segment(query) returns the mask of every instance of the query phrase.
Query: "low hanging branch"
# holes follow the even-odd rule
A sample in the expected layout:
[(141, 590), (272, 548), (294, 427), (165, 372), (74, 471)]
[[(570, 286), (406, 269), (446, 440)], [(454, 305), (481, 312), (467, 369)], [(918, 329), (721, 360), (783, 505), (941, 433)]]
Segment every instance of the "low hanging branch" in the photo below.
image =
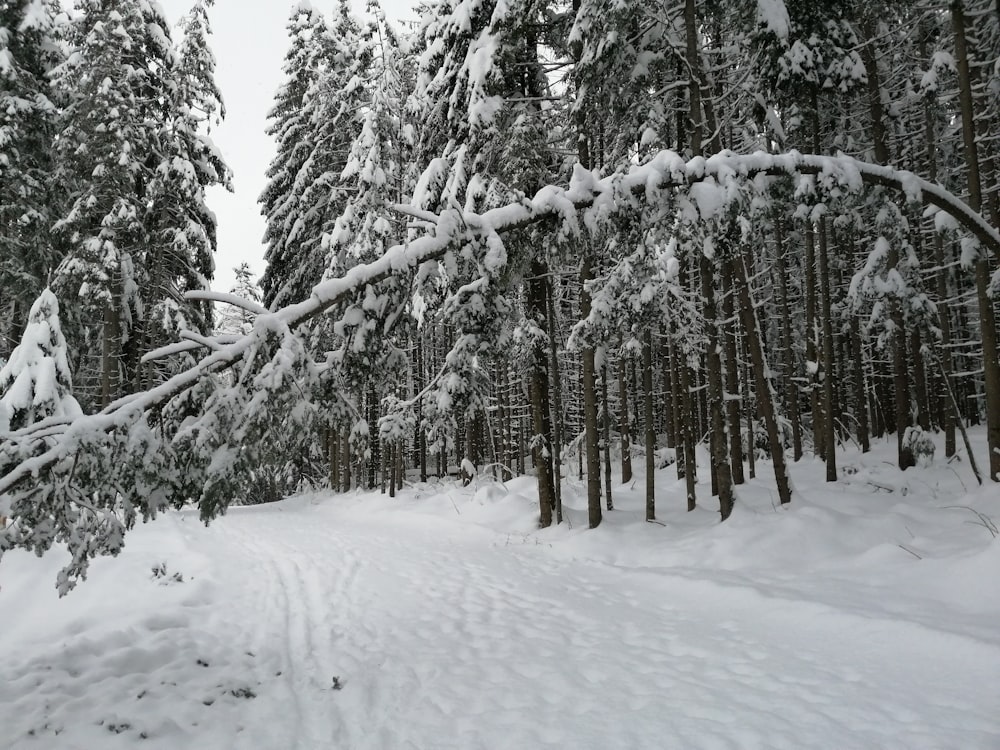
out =
[[(0, 478), (0, 515), (10, 515), (11, 493), (15, 488), (65, 464), (93, 433), (110, 433), (133, 424), (137, 415), (160, 407), (211, 373), (219, 372), (241, 361), (269, 332), (298, 327), (352, 298), (356, 293), (395, 274), (411, 273), (419, 266), (463, 246), (550, 219), (561, 220), (564, 231), (578, 232), (581, 210), (586, 226), (595, 226), (615, 214), (622, 205), (656, 201), (659, 192), (676, 188), (691, 189), (694, 202), (698, 204), (696, 185), (710, 183), (724, 190), (727, 185), (777, 176), (811, 177), (821, 189), (858, 192), (866, 185), (881, 185), (901, 192), (907, 200), (933, 205), (950, 215), (1000, 262), (1000, 233), (966, 203), (942, 187), (906, 171), (865, 163), (847, 156), (818, 156), (793, 152), (777, 155), (762, 152), (746, 155), (724, 152), (707, 158), (697, 157), (687, 161), (673, 151), (661, 151), (645, 164), (599, 180), (595, 174), (577, 166), (569, 187), (545, 186), (535, 196), (478, 214), (451, 209), (436, 215), (397, 206), (398, 212), (416, 216), (427, 228), (427, 233), (405, 244), (394, 246), (376, 261), (354, 267), (341, 277), (316, 284), (309, 299), (269, 313), (254, 307), (257, 318), (253, 332), (235, 339), (214, 338), (211, 352), (194, 365), (156, 387), (117, 400), (99, 412), (70, 420), (48, 419), (27, 428), (0, 436), (0, 440), (38, 446), (37, 454), (19, 462)], [(208, 342), (186, 341), (155, 353), (161, 355), (202, 348)], [(699, 206), (703, 219), (709, 219), (718, 206), (709, 201)], [(194, 292), (192, 298), (205, 299), (205, 293)]]

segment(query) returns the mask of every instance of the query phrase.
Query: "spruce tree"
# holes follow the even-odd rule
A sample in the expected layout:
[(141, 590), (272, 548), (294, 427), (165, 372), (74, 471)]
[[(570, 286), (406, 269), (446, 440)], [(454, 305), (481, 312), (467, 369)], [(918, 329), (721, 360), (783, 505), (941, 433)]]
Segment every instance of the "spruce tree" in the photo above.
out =
[[(73, 395), (72, 379), (69, 366), (67, 343), (61, 329), (58, 300), (50, 289), (45, 288), (30, 309), (28, 321), (20, 342), (0, 371), (0, 434), (18, 431), (47, 419), (71, 420), (81, 415), (81, 410)], [(0, 472), (5, 468), (0, 454)]]
[(59, 261), (58, 251), (51, 241), (49, 229), (67, 186), (56, 185), (51, 177), (58, 98), (47, 77), (62, 55), (58, 45), (60, 30), (55, 21), (58, 3), (33, 0), (13, 0), (0, 4), (0, 286), (3, 290), (3, 299), (0, 303), (0, 356), (10, 353), (24, 326), (29, 308)]
[(276, 141), (277, 152), (267, 170), (267, 183), (259, 199), (266, 222), (265, 237), (267, 267), (261, 279), (264, 305), (268, 307), (290, 303), (309, 290), (311, 285), (291, 285), (300, 264), (299, 248), (288, 239), (304, 211), (297, 201), (296, 183), (315, 146), (315, 124), (310, 121), (306, 107), (308, 94), (328, 65), (330, 56), (328, 26), (324, 17), (307, 3), (299, 3), (293, 8), (287, 27), (290, 46), (286, 54), (283, 69), (286, 77), (276, 95), (274, 104), (269, 113), (270, 124), (267, 131)]

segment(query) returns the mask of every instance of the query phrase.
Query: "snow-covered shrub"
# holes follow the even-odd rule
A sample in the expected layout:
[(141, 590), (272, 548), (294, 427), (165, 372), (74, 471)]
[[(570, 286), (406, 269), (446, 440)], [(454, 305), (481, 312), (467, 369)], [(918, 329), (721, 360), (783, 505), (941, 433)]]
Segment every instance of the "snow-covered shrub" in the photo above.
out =
[(904, 447), (909, 449), (918, 465), (926, 467), (932, 463), (935, 454), (936, 446), (930, 434), (918, 426), (910, 426), (906, 431), (904, 438)]
[(82, 413), (72, 393), (72, 384), (68, 362), (67, 345), (60, 326), (58, 301), (50, 289), (44, 289), (32, 307), (28, 322), (20, 343), (13, 351), (9, 360), (0, 370), (0, 433), (19, 430), (51, 417), (72, 419)]

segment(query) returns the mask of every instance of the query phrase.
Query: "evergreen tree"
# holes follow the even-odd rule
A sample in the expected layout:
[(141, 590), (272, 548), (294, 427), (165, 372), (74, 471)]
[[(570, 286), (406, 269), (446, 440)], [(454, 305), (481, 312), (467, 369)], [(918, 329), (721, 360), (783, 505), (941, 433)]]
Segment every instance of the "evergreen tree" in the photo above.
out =
[(315, 147), (315, 131), (305, 106), (309, 92), (326, 69), (330, 59), (328, 24), (322, 15), (304, 0), (293, 8), (287, 27), (290, 47), (286, 54), (283, 68), (286, 78), (276, 94), (274, 105), (269, 113), (270, 124), (267, 133), (276, 140), (277, 152), (267, 171), (267, 185), (258, 200), (267, 225), (264, 238), (267, 267), (261, 279), (264, 304), (268, 307), (289, 303), (310, 287), (289, 288), (289, 282), (297, 272), (301, 259), (297, 246), (288, 240), (304, 209), (298, 204), (299, 195), (295, 189), (296, 182)]
[(139, 366), (142, 354), (185, 328), (205, 333), (211, 328), (211, 311), (202, 303), (189, 304), (182, 293), (206, 286), (213, 273), (216, 223), (203, 198), (206, 186), (229, 183), (228, 170), (211, 142), (198, 131), (209, 103), (216, 100), (210, 67), (203, 65), (204, 24), (192, 24), (182, 58), (175, 54), (160, 7), (145, 0), (130, 0), (113, 6), (98, 0), (80, 0), (71, 39), (76, 51), (59, 69), (55, 83), (68, 97), (58, 141), (59, 178), (73, 186), (73, 201), (54, 227), (68, 248), (54, 283), (67, 302), (67, 321), (74, 334), (82, 396), (103, 403), (145, 385), (152, 375)]
[(210, 302), (190, 302), (184, 298), (184, 292), (208, 288), (214, 273), (214, 254), (217, 248), (216, 219), (207, 204), (206, 189), (219, 184), (231, 191), (231, 172), (206, 131), (226, 113), (222, 98), (214, 79), (214, 58), (208, 45), (210, 30), (207, 12), (214, 2), (210, 0), (198, 0), (180, 25), (183, 37), (172, 73), (173, 96), (164, 126), (164, 153), (152, 176), (149, 190), (151, 207), (145, 218), (148, 236), (143, 262), (151, 290), (149, 323), (144, 350), (149, 350), (174, 340), (181, 331), (190, 330), (205, 335), (212, 329), (213, 315)]
[[(223, 304), (218, 308), (215, 329), (221, 333), (235, 335), (247, 335), (251, 329), (256, 315), (245, 307), (241, 307), (233, 304)], [(235, 277), (234, 284), (229, 293), (247, 302), (259, 304), (261, 300), (261, 292), (248, 263), (244, 262), (234, 269)]]
[[(81, 415), (81, 410), (73, 395), (72, 380), (68, 362), (68, 347), (61, 330), (58, 301), (52, 291), (46, 288), (32, 306), (20, 344), (14, 349), (9, 360), (0, 370), (0, 433), (18, 431), (49, 418), (71, 420)], [(0, 459), (0, 471), (5, 467)]]
[(27, 311), (58, 262), (58, 253), (49, 236), (49, 228), (63, 195), (50, 178), (58, 100), (49, 83), (48, 74), (61, 58), (57, 40), (61, 29), (56, 23), (57, 3), (34, 0), (18, 0), (0, 3), (0, 286), (3, 290), (3, 300), (0, 305), (3, 321), (0, 325), (0, 356), (9, 353), (25, 324)]
[(326, 238), (348, 203), (351, 189), (342, 176), (370, 94), (368, 83), (372, 61), (372, 46), (363, 38), (361, 25), (351, 12), (349, 3), (343, 2), (336, 6), (334, 20), (323, 43), (328, 52), (328, 63), (317, 76), (305, 94), (300, 117), (309, 129), (308, 139), (311, 149), (290, 187), (289, 203), (296, 205), (294, 218), (288, 232), (287, 243), (295, 248), (295, 262), (289, 266), (281, 300), (300, 299), (327, 273), (330, 265)]

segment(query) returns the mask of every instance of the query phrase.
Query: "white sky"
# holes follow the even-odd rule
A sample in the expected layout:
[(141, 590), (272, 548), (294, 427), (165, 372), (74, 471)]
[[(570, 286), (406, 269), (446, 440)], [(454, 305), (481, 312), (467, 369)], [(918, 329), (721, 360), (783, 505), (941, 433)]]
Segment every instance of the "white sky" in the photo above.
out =
[[(234, 194), (218, 188), (209, 193), (209, 203), (218, 220), (219, 251), (216, 255), (216, 272), (212, 288), (228, 292), (234, 281), (233, 267), (246, 260), (258, 277), (264, 270), (262, 239), (265, 225), (256, 201), (264, 186), (266, 169), (274, 153), (274, 144), (265, 133), (266, 116), (282, 77), (281, 67), (288, 44), (285, 28), (290, 11), (301, 0), (218, 0), (209, 14), (213, 32), (211, 43), (217, 60), (216, 78), (225, 99), (227, 119), (210, 133), (234, 173)], [(159, 0), (169, 21), (174, 25), (190, 8), (193, 0)], [(390, 19), (411, 18), (412, 0), (383, 0), (383, 6)], [(333, 3), (313, 0), (313, 6), (331, 15)], [(352, 0), (357, 13), (363, 13), (365, 0)]]

